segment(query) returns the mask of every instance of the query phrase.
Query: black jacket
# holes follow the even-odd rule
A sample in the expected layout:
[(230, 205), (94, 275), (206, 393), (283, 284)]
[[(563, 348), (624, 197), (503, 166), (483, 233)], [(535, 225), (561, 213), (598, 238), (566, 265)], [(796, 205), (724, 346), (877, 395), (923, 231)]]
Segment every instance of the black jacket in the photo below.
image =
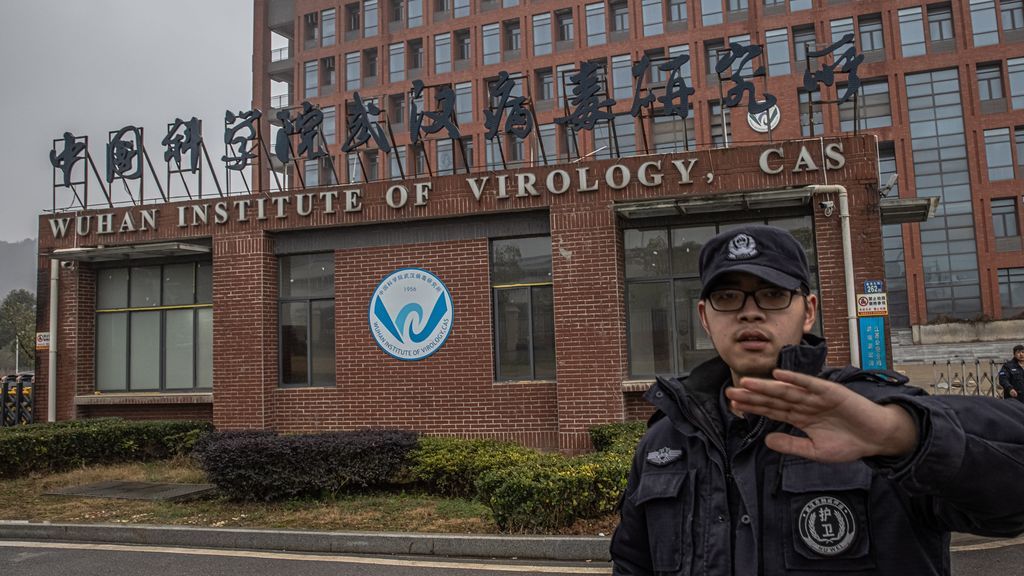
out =
[(960, 531), (992, 536), (1012, 536), (1024, 532), (1024, 406), (975, 397), (929, 397), (920, 389), (904, 386), (906, 379), (894, 374), (863, 372), (853, 368), (820, 372), (825, 354), (824, 343), (817, 340), (784, 348), (779, 367), (828, 377), (880, 403), (899, 403), (914, 416), (920, 431), (920, 447), (908, 458), (827, 465), (770, 451), (762, 439), (770, 431), (792, 432), (792, 427), (762, 418), (730, 424), (722, 409), (722, 387), (729, 379), (728, 367), (718, 358), (698, 366), (687, 379), (659, 379), (645, 397), (659, 409), (636, 451), (621, 509), (621, 522), (612, 539), (611, 550), (615, 575), (652, 574), (727, 576), (842, 573), (847, 576), (858, 574), (949, 575), (949, 531)]
[(1003, 389), (1004, 394), (1004, 398), (1012, 398), (1009, 392), (1012, 389), (1017, 391), (1017, 400), (1024, 402), (1024, 369), (1014, 358), (1004, 363), (999, 372), (999, 383)]

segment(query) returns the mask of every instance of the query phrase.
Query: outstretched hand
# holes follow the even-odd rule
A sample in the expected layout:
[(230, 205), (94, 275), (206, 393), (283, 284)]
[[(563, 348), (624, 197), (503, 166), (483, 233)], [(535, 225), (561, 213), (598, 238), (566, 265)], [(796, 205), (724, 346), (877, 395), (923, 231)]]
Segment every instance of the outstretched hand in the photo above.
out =
[(734, 410), (764, 416), (777, 421), (787, 423), (803, 431), (807, 438), (777, 432), (766, 435), (766, 445), (777, 452), (794, 455), (821, 462), (847, 462), (871, 456), (901, 456), (911, 453), (918, 444), (918, 432), (913, 419), (907, 411), (896, 405), (880, 405), (834, 382), (799, 373), (777, 369), (772, 374), (774, 379), (744, 377), (725, 391)]

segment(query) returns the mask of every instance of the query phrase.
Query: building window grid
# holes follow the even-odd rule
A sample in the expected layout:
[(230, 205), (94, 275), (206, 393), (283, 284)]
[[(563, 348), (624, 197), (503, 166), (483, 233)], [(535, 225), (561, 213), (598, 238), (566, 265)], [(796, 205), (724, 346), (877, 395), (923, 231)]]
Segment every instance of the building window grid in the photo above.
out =
[(434, 53), (435, 73), (439, 74), (451, 72), (452, 59), (451, 44), (451, 33), (438, 34), (434, 36)]
[(875, 51), (884, 52), (884, 33), (882, 20), (880, 14), (860, 16), (858, 20), (859, 34), (862, 52), (873, 52)]
[(664, 16), (663, 12), (664, 0), (642, 0), (642, 9), (641, 7), (643, 32), (644, 37), (659, 35), (664, 33)]
[(1004, 268), (997, 271), (1000, 295), (1001, 310), (1003, 319), (1017, 318), (1024, 315), (1024, 268)]
[(552, 29), (551, 24), (552, 20), (550, 12), (532, 16), (533, 55), (537, 56), (551, 54), (552, 50)]
[(994, 236), (998, 238), (1014, 237), (1019, 236), (1018, 217), (1017, 205), (1018, 201), (1017, 197), (992, 199), (991, 204), (992, 219)]
[(792, 71), (790, 60), (789, 35), (786, 28), (774, 30), (767, 30), (765, 36), (765, 49), (768, 66), (767, 67), (767, 72), (769, 76), (789, 75)]
[[(888, 80), (884, 78), (877, 80), (863, 80), (857, 92), (856, 98), (840, 106), (840, 116), (841, 132), (853, 131), (854, 126), (855, 106), (858, 125), (858, 129), (873, 129), (891, 126), (892, 122)], [(847, 86), (841, 83), (837, 88), (838, 93), (845, 92)]]
[(1009, 180), (1014, 178), (1014, 164), (1012, 156), (1012, 148), (1009, 128), (986, 129), (983, 134), (984, 138), (987, 172), (989, 181)]
[(629, 29), (629, 8), (626, 2), (620, 1), (609, 4), (609, 8), (611, 28), (611, 32), (627, 32)]
[(929, 41), (934, 43), (939, 41), (954, 40), (953, 16), (951, 6), (947, 4), (946, 5), (928, 6), (927, 13), (929, 32)]
[(607, 43), (607, 35), (605, 17), (605, 3), (594, 3), (585, 5), (587, 36), (587, 46), (595, 46)]
[(671, 22), (684, 22), (688, 20), (687, 9), (687, 0), (668, 0), (668, 20)]
[(898, 14), (902, 53), (903, 57), (910, 57), (926, 54), (926, 46), (922, 10), (920, 7), (899, 10)]
[(994, 100), (1000, 100), (1004, 98), (1003, 87), (1001, 73), (1001, 64), (983, 64), (978, 66), (977, 71), (977, 76), (979, 92), (979, 98), (982, 102)]
[(1001, 23), (1004, 31), (1024, 28), (1024, 0), (1000, 0)]
[(279, 340), (280, 366), (279, 387), (334, 386), (336, 382), (334, 302), (334, 254), (325, 253), (279, 256)]
[(321, 46), (326, 47), (333, 46), (336, 42), (336, 10), (332, 8), (321, 11)]
[(491, 240), (491, 268), (493, 308), (494, 314), (495, 380), (500, 382), (532, 380), (550, 380), (555, 378), (555, 353), (553, 299), (553, 285), (551, 273), (551, 245), (550, 236), (497, 239)]
[(970, 0), (970, 10), (972, 25), (973, 42), (975, 46), (982, 46), (996, 44), (999, 42), (999, 36), (995, 5), (995, 0)]
[(952, 318), (975, 318), (981, 314), (980, 283), (969, 180), (966, 141), (960, 95), (958, 70), (954, 68), (906, 75), (905, 79), (913, 155), (913, 168), (918, 197), (936, 196), (941, 199), (942, 213), (920, 225), (921, 254), (925, 288), (925, 303), (928, 321)]
[[(96, 321), (96, 391), (110, 391), (176, 392), (212, 389), (212, 271), (211, 262), (194, 262), (101, 269), (97, 272)], [(191, 362), (191, 381), (184, 386), (174, 378), (172, 371), (180, 368), (184, 357), (168, 358), (181, 343), (170, 342), (172, 334), (177, 318), (184, 319), (190, 315), (191, 332), (189, 341)], [(148, 341), (159, 358), (144, 358), (132, 351), (132, 342)], [(133, 380), (143, 381), (136, 363), (146, 364), (143, 369), (156, 372), (156, 386), (139, 384), (133, 387)], [(156, 319), (155, 325), (134, 321), (137, 314)], [(144, 331), (148, 327), (158, 333), (138, 335), (132, 331)], [(140, 279), (145, 275), (150, 277), (149, 287)], [(180, 272), (188, 268), (187, 278)], [(111, 361), (124, 364), (120, 366), (111, 365)], [(176, 284), (177, 291), (169, 290)]]

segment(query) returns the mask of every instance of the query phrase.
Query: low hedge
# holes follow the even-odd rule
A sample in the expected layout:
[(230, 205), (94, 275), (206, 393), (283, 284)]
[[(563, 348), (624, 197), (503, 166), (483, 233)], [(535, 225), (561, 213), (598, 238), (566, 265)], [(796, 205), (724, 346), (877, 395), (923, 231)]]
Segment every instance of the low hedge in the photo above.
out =
[(14, 427), (0, 428), (0, 477), (12, 478), (34, 473), (58, 472), (86, 465), (162, 459), (189, 452), (198, 441), (212, 431), (212, 424), (202, 421), (133, 421), (116, 418), (102, 418), (36, 424)]
[(624, 490), (633, 452), (645, 428), (641, 421), (598, 426), (591, 430), (592, 441), (599, 452), (573, 458), (538, 452), (515, 444), (488, 440), (470, 440), (423, 437), (412, 455), (411, 478), (425, 484), (432, 492), (453, 496), (477, 498), (491, 509), (497, 524), (504, 530), (515, 532), (556, 530), (570, 525), (579, 519), (597, 517), (614, 511)]
[(478, 498), (477, 480), (486, 472), (532, 464), (542, 459), (544, 455), (539, 452), (513, 443), (484, 439), (465, 439), (442, 437), (422, 437), (411, 456), (410, 479), (426, 486), (431, 493), (464, 498)]
[(627, 421), (626, 422), (614, 423), (592, 427), (589, 432), (592, 443), (596, 451), (625, 451), (631, 454), (635, 449), (641, 438), (646, 431), (646, 421)]
[(402, 476), (409, 462), (408, 454), (416, 445), (417, 436), (414, 432), (389, 430), (363, 430), (365, 431), (294, 435), (280, 435), (267, 431), (217, 433), (199, 445), (194, 455), (212, 482), (231, 499), (268, 501), (305, 496), (330, 496), (349, 490), (389, 484)]

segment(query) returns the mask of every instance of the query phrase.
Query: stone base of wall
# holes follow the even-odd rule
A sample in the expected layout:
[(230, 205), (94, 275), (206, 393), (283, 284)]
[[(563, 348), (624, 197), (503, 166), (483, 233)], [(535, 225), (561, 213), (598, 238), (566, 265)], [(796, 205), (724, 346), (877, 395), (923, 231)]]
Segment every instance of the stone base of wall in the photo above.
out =
[(913, 344), (944, 344), (964, 342), (986, 342), (1024, 340), (1024, 320), (1000, 320), (985, 322), (970, 322), (912, 326)]

